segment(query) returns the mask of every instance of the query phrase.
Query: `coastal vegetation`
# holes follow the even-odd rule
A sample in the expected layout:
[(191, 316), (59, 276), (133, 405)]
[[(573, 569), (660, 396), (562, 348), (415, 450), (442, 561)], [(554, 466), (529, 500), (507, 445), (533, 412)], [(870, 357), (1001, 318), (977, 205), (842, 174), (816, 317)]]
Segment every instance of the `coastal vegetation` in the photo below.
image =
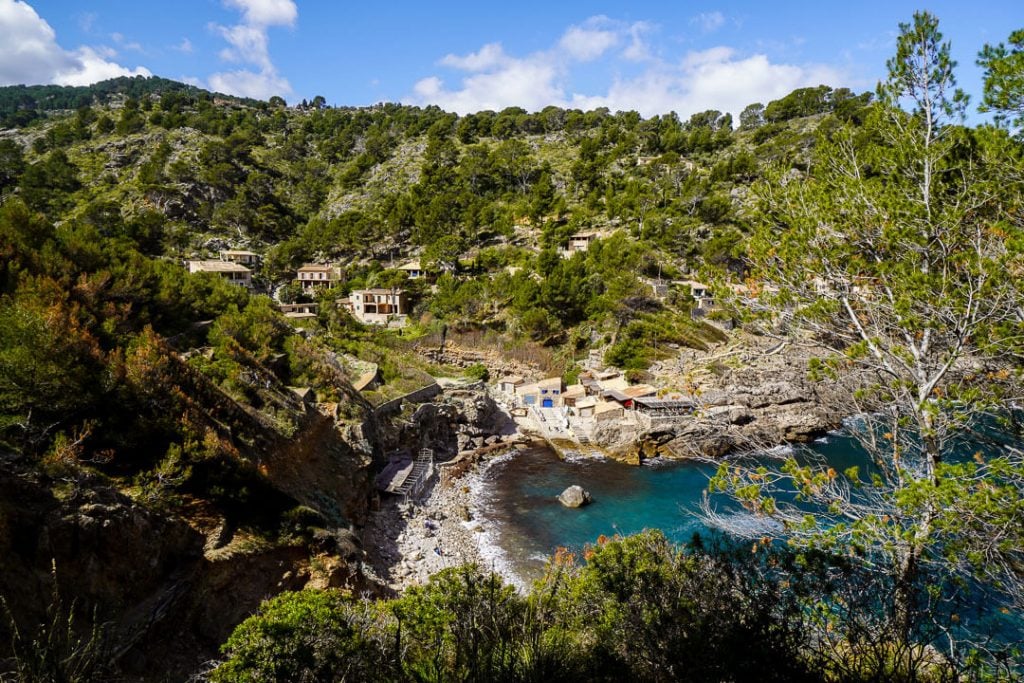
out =
[[(0, 491), (0, 674), (69, 679), (109, 651), (142, 670), (161, 648), (180, 648), (175, 674), (221, 652), (208, 677), (221, 681), (298, 680), (1011, 680), (1020, 675), (1024, 582), (1024, 458), (1019, 447), (1024, 197), (1021, 31), (979, 53), (986, 79), (981, 107), (997, 114), (996, 125), (965, 126), (966, 102), (935, 18), (923, 12), (902, 28), (887, 79), (873, 95), (820, 86), (747, 107), (736, 122), (722, 111), (643, 118), (634, 112), (509, 109), (458, 116), (430, 107), (331, 108), (320, 97), (300, 106), (223, 97), (164, 79), (117, 79), (84, 88), (0, 88)], [(383, 416), (376, 408), (445, 374), (487, 381), (491, 370), (480, 360), (460, 369), (421, 352), (466, 340), (557, 376), (576, 377), (580, 357), (595, 357), (643, 379), (687, 349), (704, 350), (724, 340), (731, 325), (821, 352), (807, 368), (812, 380), (834, 383), (872, 465), (843, 471), (794, 458), (754, 469), (741, 459), (724, 463), (709, 489), (705, 515), (723, 527), (716, 502), (729, 498), (770, 524), (676, 547), (657, 532), (597, 541), (578, 556), (560, 550), (540, 582), (522, 594), (478, 566), (451, 568), (393, 598), (362, 571), (358, 538), (386, 452), (422, 438), (416, 415)], [(407, 290), (413, 304), (409, 325), (398, 332), (360, 324), (337, 301), (364, 286)], [(259, 254), (252, 291), (180, 264), (234, 247)], [(311, 294), (293, 279), (297, 268), (310, 260), (338, 267), (334, 285)], [(316, 316), (298, 323), (280, 313), (277, 302), (318, 303)], [(696, 277), (711, 283), (719, 308), (708, 315), (693, 293)], [(434, 285), (400, 269), (415, 258)], [(360, 392), (352, 384), (364, 373), (381, 385)]]
[[(337, 592), (305, 592), (280, 595), (262, 606), (260, 613), (242, 623), (224, 646), (225, 660), (209, 677), (215, 681), (372, 679), (386, 681), (430, 680), (515, 681), (615, 681), (634, 676), (649, 681), (694, 680), (843, 681), (1012, 680), (1018, 672), (1019, 650), (1006, 650), (999, 659), (955, 661), (922, 640), (910, 643), (893, 638), (883, 606), (893, 586), (857, 564), (822, 555), (796, 554), (778, 547), (751, 548), (697, 539), (680, 548), (658, 532), (650, 531), (623, 538), (600, 538), (577, 558), (563, 548), (550, 560), (546, 574), (525, 594), (518, 593), (499, 577), (472, 564), (445, 570), (394, 600), (367, 601)], [(927, 639), (951, 622), (932, 608), (917, 610), (917, 635)]]

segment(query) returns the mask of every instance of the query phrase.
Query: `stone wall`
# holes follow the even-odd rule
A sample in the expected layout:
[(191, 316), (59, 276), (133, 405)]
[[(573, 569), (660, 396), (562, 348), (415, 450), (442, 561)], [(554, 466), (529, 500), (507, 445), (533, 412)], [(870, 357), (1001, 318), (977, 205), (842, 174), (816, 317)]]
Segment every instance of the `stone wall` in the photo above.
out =
[(401, 412), (403, 402), (418, 403), (429, 401), (442, 392), (442, 388), (435, 382), (386, 402), (375, 408), (375, 412), (378, 417), (387, 417)]

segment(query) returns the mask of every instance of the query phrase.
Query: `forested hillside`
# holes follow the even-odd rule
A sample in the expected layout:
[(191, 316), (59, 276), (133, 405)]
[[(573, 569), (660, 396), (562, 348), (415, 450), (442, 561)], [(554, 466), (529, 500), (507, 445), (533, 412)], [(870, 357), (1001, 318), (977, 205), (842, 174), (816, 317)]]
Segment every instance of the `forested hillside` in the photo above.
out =
[[(362, 285), (403, 285), (404, 275), (393, 267), (415, 254), (429, 272), (442, 273), (436, 293), (417, 297), (417, 311), (462, 326), (483, 326), (550, 345), (611, 349), (616, 364), (643, 369), (657, 356), (654, 343), (697, 345), (712, 332), (690, 323), (685, 290), (662, 305), (639, 278), (677, 280), (713, 266), (740, 268), (741, 245), (754, 209), (748, 190), (770, 168), (805, 174), (816, 131), (860, 118), (871, 97), (825, 87), (801, 90), (768, 105), (752, 104), (737, 122), (718, 111), (701, 112), (684, 121), (672, 114), (645, 120), (631, 112), (544, 110), (533, 115), (517, 108), (460, 117), (437, 110), (387, 105), (366, 109), (324, 109), (319, 102), (297, 108), (223, 100), (158, 79), (125, 79), (131, 87), (93, 86), (93, 102), (72, 111), (52, 112), (26, 127), (7, 130), (2, 141), (3, 189), (51, 219), (88, 225), (109, 236), (129, 234), (147, 254), (169, 258), (215, 255), (219, 245), (245, 246), (266, 256), (257, 282), (267, 289), (286, 283), (304, 261), (333, 262), (344, 266), (342, 293)], [(557, 258), (571, 234), (598, 230), (601, 247), (573, 259)], [(89, 91), (79, 89), (56, 100), (79, 104)], [(31, 107), (52, 100), (38, 95), (20, 111), (39, 117)], [(2, 96), (14, 100), (22, 89), (6, 89)], [(297, 293), (287, 287), (279, 295), (290, 301)], [(569, 335), (585, 322), (582, 335)]]

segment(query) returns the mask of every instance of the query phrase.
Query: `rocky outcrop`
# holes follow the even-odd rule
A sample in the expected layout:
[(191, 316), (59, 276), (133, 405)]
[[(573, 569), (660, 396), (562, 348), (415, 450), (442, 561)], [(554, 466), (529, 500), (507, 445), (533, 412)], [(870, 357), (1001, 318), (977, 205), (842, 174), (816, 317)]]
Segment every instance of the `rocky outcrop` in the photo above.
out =
[(592, 497), (590, 493), (578, 485), (572, 485), (565, 489), (558, 497), (559, 502), (565, 507), (574, 508), (578, 508), (592, 503)]
[[(75, 608), (78, 622), (87, 628), (94, 620), (104, 624), (112, 644), (111, 661), (124, 680), (184, 680), (215, 653), (237, 624), (253, 613), (264, 599), (285, 590), (327, 586), (372, 589), (357, 570), (363, 555), (356, 537), (343, 529), (322, 529), (307, 543), (271, 544), (236, 532), (223, 521), (207, 530), (200, 523), (210, 513), (197, 511), (190, 520), (145, 506), (117, 491), (100, 478), (82, 475), (57, 481), (12, 456), (0, 461), (0, 593), (25, 633), (47, 620), (46, 610), (52, 605), (55, 587), (66, 609)], [(0, 662), (9, 641), (7, 618), (0, 618)]]
[(808, 377), (808, 362), (814, 350), (779, 345), (768, 339), (738, 332), (731, 347), (708, 352), (686, 351), (680, 357), (675, 372), (686, 377), (696, 408), (693, 415), (673, 423), (653, 426), (631, 443), (626, 443), (613, 450), (616, 456), (630, 462), (640, 462), (651, 457), (716, 458), (734, 450), (769, 447), (784, 443), (810, 441), (837, 427), (846, 413), (838, 388), (828, 382), (813, 382)]
[(316, 510), (325, 516), (333, 526), (361, 526), (365, 521), (368, 503), (372, 496), (373, 432), (372, 423), (339, 424), (330, 416), (311, 410), (294, 438), (286, 442), (263, 459), (261, 466), (263, 474), (277, 487), (303, 504)]
[(386, 446), (388, 450), (430, 448), (434, 450), (437, 457), (446, 459), (459, 453), (484, 447), (496, 443), (502, 438), (516, 434), (516, 426), (488, 394), (483, 383), (446, 388), (433, 402), (418, 404), (406, 418), (395, 418), (387, 421)]

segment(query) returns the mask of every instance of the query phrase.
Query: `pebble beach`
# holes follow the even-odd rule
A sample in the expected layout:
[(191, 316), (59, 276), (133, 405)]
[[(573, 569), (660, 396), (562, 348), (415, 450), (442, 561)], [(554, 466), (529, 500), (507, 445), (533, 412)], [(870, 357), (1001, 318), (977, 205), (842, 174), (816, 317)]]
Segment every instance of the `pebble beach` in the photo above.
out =
[(460, 477), (447, 481), (436, 479), (416, 503), (402, 503), (393, 498), (383, 500), (380, 509), (372, 513), (364, 534), (364, 547), (369, 567), (381, 582), (397, 593), (408, 587), (426, 583), (431, 575), (447, 568), (472, 563), (497, 571), (487, 523), (478, 518), (475, 496), (487, 467), (497, 457), (514, 457), (516, 450), (510, 449), (501, 454), (477, 461)]

